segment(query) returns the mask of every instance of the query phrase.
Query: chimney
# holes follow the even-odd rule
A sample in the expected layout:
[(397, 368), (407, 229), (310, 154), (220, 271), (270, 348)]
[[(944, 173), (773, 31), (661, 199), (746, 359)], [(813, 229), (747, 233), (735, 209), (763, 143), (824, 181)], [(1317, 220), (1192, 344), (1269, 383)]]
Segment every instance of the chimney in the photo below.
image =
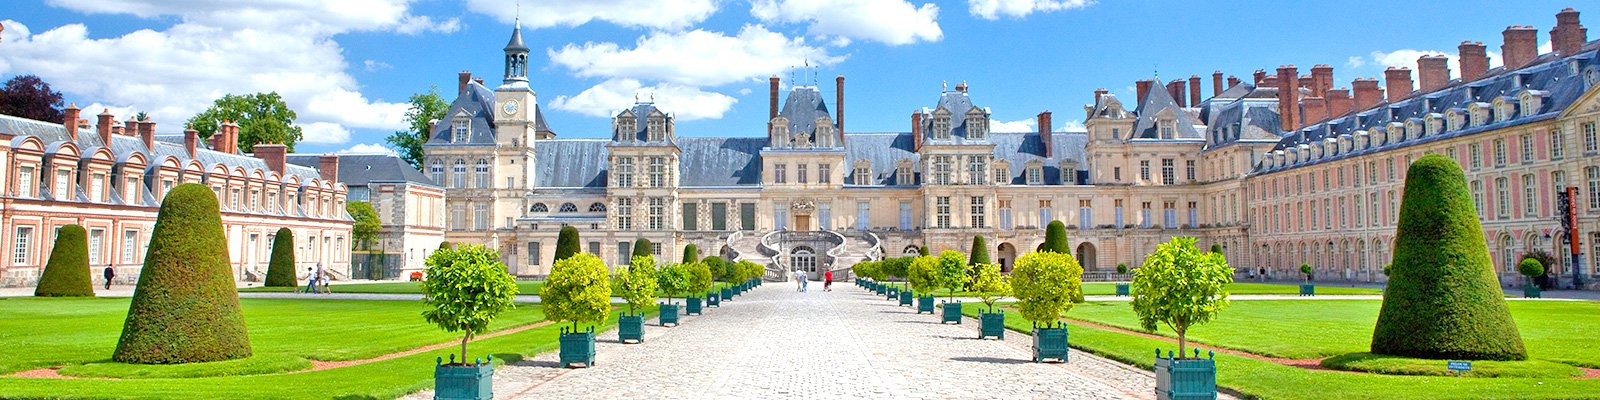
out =
[(1284, 131), (1294, 131), (1300, 127), (1299, 99), (1298, 70), (1294, 65), (1279, 66), (1277, 70), (1278, 82), (1278, 104), (1280, 120), (1280, 128)]
[(485, 82), (483, 78), (473, 78), (473, 81), (481, 86), (484, 85), (484, 81)]
[(1221, 94), (1225, 90), (1224, 83), (1224, 77), (1223, 73), (1219, 69), (1212, 74), (1213, 91), (1212, 95), (1215, 97)]
[[(136, 134), (138, 127), (138, 122), (135, 118), (130, 118), (124, 122), (124, 129), (114, 132), (119, 135), (132, 135)], [(108, 138), (103, 143), (110, 144), (109, 139)]]
[(1051, 157), (1052, 149), (1052, 134), (1053, 130), (1052, 121), (1052, 114), (1048, 111), (1044, 111), (1037, 115), (1037, 127), (1040, 139), (1043, 144), (1044, 157)]
[(1586, 30), (1579, 22), (1579, 13), (1572, 8), (1566, 8), (1556, 14), (1557, 24), (1550, 32), (1553, 49), (1562, 56), (1568, 56), (1573, 55), (1581, 51), (1583, 45), (1587, 43)]
[(1326, 99), (1327, 103), (1329, 118), (1342, 116), (1350, 112), (1353, 108), (1353, 103), (1351, 98), (1349, 89), (1342, 88), (1328, 90)]
[(920, 110), (914, 110), (911, 117), (913, 144), (913, 151), (915, 152), (920, 151), (923, 142), (922, 119), (923, 116)]
[(1506, 70), (1514, 70), (1525, 66), (1537, 56), (1537, 30), (1530, 26), (1509, 26), (1503, 32), (1502, 56)]
[(464, 93), (472, 79), (470, 72), (465, 70), (458, 73), (458, 94)]
[[(845, 97), (844, 87), (845, 77), (841, 74), (836, 79), (836, 116), (835, 120), (841, 138), (843, 138), (844, 128), (844, 101)], [(840, 143), (841, 147), (844, 143)]]
[(1266, 76), (1266, 71), (1259, 69), (1253, 72), (1253, 85), (1258, 86), (1262, 86), (1262, 83)]
[(1155, 82), (1152, 80), (1140, 80), (1136, 82), (1136, 103), (1135, 107), (1142, 105), (1152, 86)]
[(1304, 125), (1308, 125), (1329, 119), (1329, 110), (1326, 98), (1318, 97), (1305, 97), (1301, 102), (1304, 118)]
[(1410, 69), (1403, 67), (1398, 68), (1394, 67), (1388, 67), (1385, 71), (1384, 75), (1386, 88), (1388, 99), (1391, 103), (1405, 98), (1409, 96), (1413, 89), (1413, 83)]
[(1442, 55), (1423, 55), (1418, 60), (1418, 71), (1421, 89), (1422, 92), (1430, 92), (1448, 86), (1450, 77), (1448, 66), (1448, 61), (1446, 57)]
[(75, 140), (78, 135), (79, 121), (81, 110), (72, 102), (67, 108), (63, 110), (64, 114), (63, 119), (63, 125), (69, 136)]
[(154, 134), (156, 123), (148, 120), (140, 121), (138, 134), (147, 151), (154, 148)]
[(1278, 75), (1267, 75), (1260, 80), (1257, 85), (1259, 87), (1272, 87), (1274, 88), (1278, 86)]
[(194, 159), (197, 155), (197, 149), (199, 140), (198, 136), (198, 132), (191, 127), (187, 127), (184, 131), (185, 148), (189, 157)]
[(1489, 61), (1486, 52), (1486, 47), (1480, 42), (1464, 41), (1458, 46), (1459, 62), (1462, 82), (1467, 82), (1475, 80), (1487, 74)]
[(1312, 96), (1327, 98), (1327, 91), (1333, 87), (1333, 67), (1326, 64), (1318, 64), (1313, 67), (1311, 71), (1312, 83)]
[(1314, 90), (1314, 82), (1312, 76), (1299, 76), (1296, 80), (1299, 88), (1312, 89)]
[(287, 147), (282, 144), (276, 144), (262, 143), (253, 146), (253, 153), (255, 157), (264, 161), (268, 166), (270, 170), (283, 175), (286, 161)]
[(1377, 79), (1373, 78), (1357, 78), (1352, 83), (1354, 106), (1355, 109), (1364, 110), (1373, 106), (1381, 102), (1384, 97), (1384, 92), (1379, 87)]
[(1190, 105), (1197, 106), (1201, 103), (1202, 99), (1201, 92), (1201, 79), (1196, 75), (1192, 75), (1189, 79), (1188, 85), (1189, 87), (1189, 91)]
[(963, 93), (963, 94), (967, 93), (968, 86), (966, 82), (962, 82), (957, 84), (955, 88), (957, 92)]
[(1230, 88), (1238, 85), (1241, 81), (1235, 76), (1229, 75), (1227, 80), (1226, 88)]
[[(107, 137), (111, 134), (112, 126), (114, 123), (114, 117), (110, 114), (108, 109), (103, 109), (102, 113), (98, 115), (97, 132), (101, 137)], [(69, 131), (72, 135), (73, 141), (77, 140), (77, 136), (75, 131)]]
[(1185, 90), (1185, 81), (1180, 79), (1171, 81), (1166, 85), (1166, 89), (1169, 95), (1179, 107), (1187, 107), (1185, 100), (1186, 98), (1184, 94)]
[(774, 75), (769, 78), (769, 120), (777, 117), (779, 110), (779, 96), (780, 78), (776, 75)]
[(319, 156), (319, 165), (318, 169), (322, 179), (331, 182), (338, 182), (338, 176), (339, 160), (337, 155), (327, 154)]
[(227, 142), (227, 152), (230, 154), (238, 154), (240, 151), (238, 143), (239, 143), (240, 125), (235, 121), (230, 123), (230, 127), (228, 131)]
[(1097, 105), (1101, 97), (1109, 93), (1107, 89), (1103, 88), (1097, 88), (1094, 92), (1094, 99)]

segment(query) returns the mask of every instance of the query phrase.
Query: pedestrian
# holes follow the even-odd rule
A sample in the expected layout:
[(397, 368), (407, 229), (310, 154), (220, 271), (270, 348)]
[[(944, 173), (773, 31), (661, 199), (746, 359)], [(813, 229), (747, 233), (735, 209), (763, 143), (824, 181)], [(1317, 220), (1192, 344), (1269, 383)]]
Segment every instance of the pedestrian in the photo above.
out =
[(307, 281), (306, 285), (304, 289), (299, 292), (303, 293), (314, 293), (316, 284), (318, 277), (313, 267), (308, 267), (307, 276)]
[(804, 292), (804, 280), (799, 269), (794, 269), (791, 274), (791, 279), (795, 280), (796, 288), (797, 292)]
[(115, 272), (113, 267), (109, 264), (103, 269), (103, 274), (105, 281), (105, 289), (108, 290), (110, 289), (112, 282), (115, 276)]
[(801, 284), (801, 292), (808, 292), (808, 287), (809, 279), (808, 275), (805, 271), (801, 270), (797, 271)]
[(1260, 267), (1258, 276), (1261, 282), (1266, 282), (1267, 272), (1265, 268), (1264, 267)]
[(315, 273), (316, 279), (313, 284), (313, 293), (317, 293), (316, 283), (322, 284), (321, 293), (328, 293), (328, 283), (329, 277), (326, 270), (324, 269), (322, 264), (320, 262), (315, 265)]
[(833, 278), (833, 274), (831, 270), (829, 270), (824, 272), (824, 291), (831, 291), (831, 283)]

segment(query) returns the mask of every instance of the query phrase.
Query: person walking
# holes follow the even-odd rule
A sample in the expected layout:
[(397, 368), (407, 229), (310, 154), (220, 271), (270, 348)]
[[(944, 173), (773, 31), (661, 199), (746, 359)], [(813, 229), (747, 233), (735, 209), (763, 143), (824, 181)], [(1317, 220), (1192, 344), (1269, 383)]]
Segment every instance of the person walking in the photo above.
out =
[(831, 291), (831, 283), (833, 279), (833, 274), (831, 270), (829, 270), (824, 272), (824, 291)]
[(1267, 276), (1267, 272), (1264, 267), (1260, 267), (1258, 276), (1261, 282), (1265, 284)]
[(796, 269), (791, 272), (791, 279), (795, 280), (796, 288), (796, 292), (803, 292), (803, 280), (800, 276), (799, 269)]
[(315, 287), (317, 283), (319, 276), (316, 272), (315, 267), (308, 267), (307, 279), (307, 283), (304, 289), (299, 292), (304, 293), (315, 293)]
[(797, 273), (801, 283), (801, 292), (807, 292), (808, 288), (809, 278), (807, 273), (802, 270), (798, 270)]
[(316, 283), (320, 283), (322, 285), (320, 292), (325, 294), (330, 292), (328, 289), (328, 283), (329, 277), (328, 273), (320, 262), (316, 264), (315, 269), (316, 280), (313, 284), (313, 293), (318, 293), (319, 291), (316, 287)]
[(115, 272), (113, 267), (108, 264), (103, 271), (103, 276), (105, 280), (105, 289), (108, 290), (110, 289), (112, 282), (115, 276)]

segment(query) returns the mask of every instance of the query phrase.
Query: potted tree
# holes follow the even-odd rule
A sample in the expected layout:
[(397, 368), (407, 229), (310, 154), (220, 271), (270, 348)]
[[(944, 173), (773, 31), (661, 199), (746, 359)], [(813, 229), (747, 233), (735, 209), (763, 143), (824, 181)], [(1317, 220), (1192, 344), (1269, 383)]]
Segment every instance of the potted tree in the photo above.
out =
[(711, 256), (701, 260), (710, 270), (714, 280), (713, 288), (712, 292), (717, 294), (717, 296), (708, 296), (708, 306), (713, 306), (720, 307), (720, 302), (727, 301), (732, 297), (731, 289), (727, 288), (727, 283), (732, 276), (730, 273), (731, 269), (731, 265), (721, 258), (716, 256)]
[(1301, 284), (1300, 287), (1299, 295), (1304, 296), (1314, 296), (1315, 292), (1315, 286), (1313, 282), (1314, 278), (1314, 268), (1307, 263), (1303, 263), (1299, 268), (1300, 272), (1304, 275), (1306, 279), (1305, 283)]
[(887, 280), (894, 281), (900, 281), (903, 283), (897, 284), (890, 283), (885, 291), (887, 300), (898, 301), (904, 288), (909, 266), (911, 260), (903, 258), (893, 258), (884, 260), (880, 265), (883, 274)]
[[(579, 365), (586, 367), (595, 366), (595, 334), (593, 325), (605, 321), (610, 311), (611, 288), (608, 281), (609, 275), (604, 262), (592, 254), (580, 253), (555, 263), (540, 294), (547, 319), (554, 322), (568, 321), (573, 324), (569, 327), (562, 327), (559, 339), (559, 362), (564, 367)], [(584, 332), (579, 330), (579, 323), (591, 324)]]
[(668, 324), (679, 325), (679, 305), (673, 303), (672, 299), (686, 290), (690, 278), (687, 269), (681, 264), (670, 264), (658, 270), (657, 277), (658, 288), (666, 297), (666, 302), (659, 305), (659, 314), (658, 319), (660, 327)]
[(1540, 261), (1531, 257), (1522, 259), (1518, 266), (1518, 272), (1527, 278), (1527, 282), (1523, 288), (1525, 298), (1542, 298), (1542, 289), (1534, 282), (1534, 278), (1545, 274), (1545, 267)]
[(656, 268), (653, 262), (647, 257), (636, 257), (631, 264), (617, 271), (616, 277), (618, 293), (627, 301), (629, 308), (619, 319), (619, 342), (627, 343), (631, 340), (637, 343), (643, 342), (644, 308), (654, 304), (657, 299), (658, 286)]
[(709, 268), (704, 263), (698, 262), (683, 264), (688, 277), (684, 289), (687, 294), (686, 301), (685, 315), (703, 315), (703, 308), (701, 304), (702, 297), (708, 295), (713, 284), (713, 278)]
[[(1129, 296), (1129, 284), (1125, 283), (1117, 283), (1115, 287), (1116, 289), (1116, 296)], [(1125, 276), (1129, 270), (1125, 263), (1119, 263), (1116, 269), (1117, 273), (1121, 276)]]
[(1063, 313), (1076, 305), (1072, 300), (1075, 293), (1081, 292), (1082, 268), (1070, 254), (1037, 250), (1018, 259), (1012, 272), (1010, 282), (1014, 296), (1018, 300), (1017, 307), (1021, 315), (1033, 323), (1033, 362), (1041, 362), (1048, 359), (1058, 359), (1062, 362), (1068, 362), (1068, 329), (1060, 320)]
[(911, 259), (910, 266), (908, 270), (908, 279), (911, 289), (917, 294), (921, 296), (917, 298), (917, 314), (926, 313), (935, 314), (935, 302), (934, 293), (940, 288), (937, 267), (940, 258), (929, 256), (920, 256)]
[(1227, 304), (1226, 285), (1233, 281), (1233, 270), (1221, 254), (1201, 251), (1192, 237), (1177, 237), (1159, 246), (1134, 273), (1132, 284), (1136, 289), (1131, 304), (1144, 329), (1154, 331), (1160, 323), (1172, 330), (1178, 336), (1178, 352), (1162, 356), (1158, 348), (1154, 368), (1157, 378), (1156, 392), (1159, 399), (1213, 399), (1217, 396), (1215, 383), (1216, 367), (1214, 357), (1201, 359), (1197, 348), (1193, 357), (1186, 357), (1186, 333), (1190, 327), (1211, 321)]
[(943, 305), (941, 324), (953, 322), (960, 325), (962, 319), (961, 308), (961, 303), (954, 301), (954, 293), (966, 288), (971, 279), (969, 273), (971, 266), (967, 264), (966, 255), (954, 250), (946, 250), (938, 257), (935, 274), (937, 278), (937, 286), (947, 291), (948, 299)]
[(974, 267), (975, 273), (970, 289), (978, 294), (987, 311), (980, 313), (980, 339), (993, 336), (997, 339), (1004, 339), (1004, 312), (995, 312), (994, 305), (1000, 298), (1009, 295), (1011, 288), (1008, 279), (1001, 274), (1000, 269), (996, 264), (982, 263)]
[(861, 261), (853, 265), (851, 269), (853, 274), (856, 278), (856, 286), (866, 289), (870, 289), (870, 278), (873, 274), (871, 270), (877, 262), (875, 261)]
[(436, 358), (435, 379), (435, 397), (439, 399), (493, 399), (492, 386), (493, 360), (491, 355), (487, 361), (468, 361), (466, 346), (473, 336), (488, 331), (489, 323), (499, 314), (512, 307), (518, 288), (494, 250), (478, 245), (465, 245), (458, 248), (445, 248), (431, 254), (425, 262), (428, 279), (421, 283), (424, 304), (428, 307), (422, 314), (425, 320), (449, 332), (463, 332), (459, 362), (453, 353), (448, 364)]

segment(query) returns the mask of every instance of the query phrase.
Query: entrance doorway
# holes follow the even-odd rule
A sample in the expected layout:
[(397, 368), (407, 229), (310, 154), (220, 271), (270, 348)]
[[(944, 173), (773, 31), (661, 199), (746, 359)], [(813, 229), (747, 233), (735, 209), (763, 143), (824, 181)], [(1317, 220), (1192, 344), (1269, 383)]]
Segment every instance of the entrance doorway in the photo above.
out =
[(794, 219), (794, 225), (797, 231), (808, 231), (812, 230), (811, 223), (809, 215), (795, 215)]
[(805, 272), (809, 277), (817, 271), (816, 256), (813, 250), (809, 247), (805, 246), (801, 246), (794, 249), (791, 253), (790, 259), (793, 267)]
[(1096, 257), (1096, 253), (1094, 245), (1088, 242), (1084, 242), (1078, 246), (1077, 252), (1078, 254), (1078, 260), (1083, 269), (1086, 271), (1093, 269), (1097, 269)]

